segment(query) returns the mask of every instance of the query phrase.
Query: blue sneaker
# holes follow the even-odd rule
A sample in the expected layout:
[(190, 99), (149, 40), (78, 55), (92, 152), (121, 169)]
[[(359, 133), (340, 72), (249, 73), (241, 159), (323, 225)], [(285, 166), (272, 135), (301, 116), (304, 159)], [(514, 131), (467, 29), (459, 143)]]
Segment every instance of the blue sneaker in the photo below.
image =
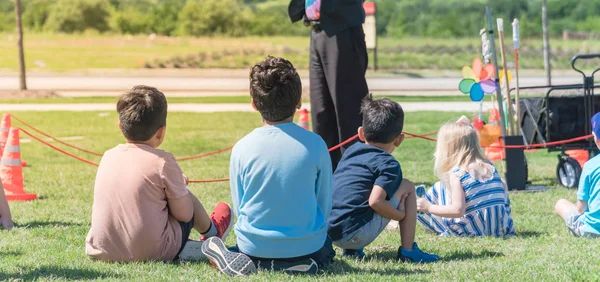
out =
[(439, 256), (433, 254), (429, 254), (424, 252), (420, 250), (416, 242), (413, 244), (413, 248), (409, 251), (401, 247), (398, 250), (397, 259), (403, 262), (427, 263), (431, 263), (439, 261)]
[(343, 249), (343, 256), (347, 257), (351, 257), (355, 258), (362, 259), (365, 257), (364, 249), (360, 248), (362, 249)]

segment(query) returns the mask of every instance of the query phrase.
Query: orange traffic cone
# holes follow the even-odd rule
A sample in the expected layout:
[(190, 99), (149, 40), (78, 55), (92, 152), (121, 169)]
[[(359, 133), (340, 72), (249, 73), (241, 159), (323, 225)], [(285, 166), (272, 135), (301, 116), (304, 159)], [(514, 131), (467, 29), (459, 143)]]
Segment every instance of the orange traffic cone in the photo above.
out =
[(489, 147), (485, 148), (485, 155), (489, 160), (493, 162), (505, 159), (505, 152), (504, 148), (499, 148), (494, 146), (503, 146), (504, 144), (500, 137), (495, 142), (490, 145), (493, 147)]
[(7, 200), (12, 201), (24, 201), (35, 200), (38, 196), (35, 194), (25, 193), (23, 185), (24, 183), (22, 170), (20, 148), (19, 129), (10, 127), (7, 141), (0, 162), (0, 176)]
[(307, 109), (304, 109), (300, 110), (300, 116), (298, 121), (298, 125), (302, 127), (307, 130), (309, 130), (309, 113)]
[[(9, 129), (11, 128), (11, 118), (10, 114), (4, 114), (0, 123), (0, 155), (2, 155), (2, 153), (6, 144), (9, 133)], [(27, 166), (27, 162), (25, 160), (21, 160), (22, 164), (22, 166)]]
[(577, 160), (581, 167), (582, 169), (584, 165), (588, 160), (589, 158), (589, 152), (586, 150), (567, 150), (566, 153), (568, 155), (572, 158), (576, 160)]

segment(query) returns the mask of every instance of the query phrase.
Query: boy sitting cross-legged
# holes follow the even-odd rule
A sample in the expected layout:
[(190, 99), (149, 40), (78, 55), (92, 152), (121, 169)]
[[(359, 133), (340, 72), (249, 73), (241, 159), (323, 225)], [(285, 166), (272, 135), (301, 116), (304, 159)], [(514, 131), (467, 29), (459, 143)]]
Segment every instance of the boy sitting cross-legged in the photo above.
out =
[(392, 219), (399, 221), (401, 236), (401, 246), (398, 250), (397, 258), (403, 261), (428, 263), (438, 261), (438, 256), (422, 252), (414, 241), (416, 225), (417, 208), (416, 204), (415, 185), (403, 177), (401, 166), (391, 154), (403, 141), (404, 112), (399, 104), (388, 99), (373, 100), (370, 95), (364, 100), (361, 110), (363, 117), (363, 124), (358, 130), (359, 139), (365, 143), (358, 142), (346, 150), (333, 176), (333, 193), (332, 210), (328, 220), (328, 231), (334, 245), (344, 249), (343, 254), (349, 256), (364, 257), (363, 248), (375, 240)]
[[(600, 237), (600, 154), (585, 162), (580, 178), (577, 194), (577, 203), (574, 204), (565, 199), (561, 199), (556, 203), (555, 208), (556, 213), (565, 221), (570, 232), (577, 237)], [(596, 113), (591, 120), (592, 128), (592, 132), (596, 146), (600, 149), (600, 113)]]
[[(98, 168), (94, 190), (91, 227), (86, 239), (86, 252), (91, 258), (107, 261), (123, 261), (174, 260), (183, 252), (192, 228), (200, 232), (205, 238), (215, 236), (225, 239), (233, 221), (230, 207), (225, 203), (219, 203), (209, 218), (200, 201), (187, 189), (187, 179), (183, 174), (173, 155), (156, 148), (163, 142), (166, 132), (167, 102), (163, 93), (152, 87), (144, 86), (136, 86), (127, 93), (121, 96), (117, 105), (120, 129), (127, 140), (125, 144), (118, 145), (104, 154)], [(201, 253), (197, 252), (200, 256), (191, 258), (202, 258)]]
[(290, 62), (281, 58), (268, 57), (252, 68), (250, 76), (250, 89), (253, 107), (262, 115), (263, 126), (255, 129), (236, 144), (233, 149), (230, 162), (230, 183), (235, 212), (238, 218), (235, 227), (237, 238), (237, 247), (233, 248), (234, 252), (229, 252), (218, 238), (210, 238), (202, 247), (204, 254), (224, 272), (235, 275), (235, 271), (239, 271), (239, 265), (229, 265), (226, 258), (242, 253), (250, 257), (258, 269), (281, 271), (292, 273), (314, 273), (331, 263), (335, 254), (327, 235), (326, 218), (331, 208), (331, 179), (332, 167), (330, 158), (325, 142), (317, 135), (304, 129), (293, 122), (295, 111), (300, 108), (302, 90), (300, 77)]

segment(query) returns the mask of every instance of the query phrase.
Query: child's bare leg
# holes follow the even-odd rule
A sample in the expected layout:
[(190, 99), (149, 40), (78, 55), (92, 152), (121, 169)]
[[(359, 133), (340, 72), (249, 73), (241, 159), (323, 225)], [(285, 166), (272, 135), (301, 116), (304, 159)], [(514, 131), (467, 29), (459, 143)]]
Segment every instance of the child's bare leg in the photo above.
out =
[(394, 196), (400, 196), (404, 194), (409, 194), (404, 202), (404, 206), (405, 216), (399, 223), (400, 230), (401, 236), (401, 243), (403, 248), (407, 250), (412, 250), (413, 244), (415, 239), (417, 210), (416, 201), (415, 184), (404, 178), (398, 190)]
[(206, 211), (200, 201), (191, 193), (189, 193), (192, 199), (194, 208), (194, 229), (201, 233), (206, 232), (208, 231), (211, 225), (210, 219)]
[(577, 212), (577, 208), (576, 205), (565, 199), (559, 199), (555, 205), (555, 211), (562, 219), (566, 221), (569, 217), (573, 215), (573, 211)]
[(0, 180), (0, 225), (2, 225), (4, 229), (5, 229), (9, 230), (13, 228), (13, 223), (8, 202), (7, 202), (4, 190)]

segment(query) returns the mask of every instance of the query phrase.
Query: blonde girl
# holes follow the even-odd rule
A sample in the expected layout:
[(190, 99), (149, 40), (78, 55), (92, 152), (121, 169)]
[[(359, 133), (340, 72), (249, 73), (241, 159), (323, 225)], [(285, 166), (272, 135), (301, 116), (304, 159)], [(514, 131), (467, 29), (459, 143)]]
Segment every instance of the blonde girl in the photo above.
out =
[(434, 170), (440, 181), (429, 190), (424, 197), (417, 200), (418, 220), (423, 227), (430, 231), (443, 236), (485, 236), (504, 237), (515, 235), (507, 189), (494, 166), (483, 154), (476, 131), (466, 117), (461, 117), (458, 122), (445, 124), (439, 130), (435, 156)]

